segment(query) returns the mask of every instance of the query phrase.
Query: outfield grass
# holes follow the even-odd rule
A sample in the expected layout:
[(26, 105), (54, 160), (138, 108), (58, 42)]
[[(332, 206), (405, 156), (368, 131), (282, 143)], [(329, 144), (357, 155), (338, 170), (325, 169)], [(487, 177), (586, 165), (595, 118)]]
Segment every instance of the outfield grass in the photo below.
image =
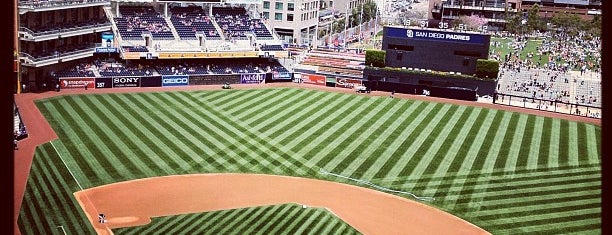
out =
[[(433, 196), (437, 200), (425, 203), (459, 216), (495, 234), (522, 234), (527, 233), (556, 234), (570, 232), (599, 235), (601, 222), (601, 128), (595, 125), (482, 108), (382, 97), (371, 97), (292, 88), (117, 94), (66, 96), (36, 102), (60, 138), (52, 143), (58, 153), (46, 144), (38, 148), (35, 159), (62, 172), (61, 156), (84, 188), (88, 188), (120, 181), (166, 175), (194, 173), (241, 172), (287, 175), (323, 179), (353, 184), (357, 183), (318, 173), (321, 168), (331, 172), (369, 181), (384, 187), (411, 192), (419, 196)], [(29, 179), (19, 221), (22, 234), (33, 234), (54, 229), (46, 225), (56, 223), (59, 216), (65, 221), (84, 221), (79, 208), (77, 213), (69, 193), (76, 191), (73, 181), (65, 174), (48, 176), (49, 180), (33, 177)], [(56, 188), (59, 193), (44, 196), (56, 204), (41, 203), (37, 196), (45, 194), (40, 186)], [(89, 225), (66, 223), (75, 234), (89, 234)], [(224, 218), (221, 228), (240, 218)], [(36, 174), (46, 174), (44, 169), (32, 167)], [(39, 216), (53, 210), (56, 217)], [(177, 229), (189, 229), (182, 226), (177, 217)], [(334, 229), (330, 234), (345, 234)], [(195, 222), (204, 225), (206, 220)]]

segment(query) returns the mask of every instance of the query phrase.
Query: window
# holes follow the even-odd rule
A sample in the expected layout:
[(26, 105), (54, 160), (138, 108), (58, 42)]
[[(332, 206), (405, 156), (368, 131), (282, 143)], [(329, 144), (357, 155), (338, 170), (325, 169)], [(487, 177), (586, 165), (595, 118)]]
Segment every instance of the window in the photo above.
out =
[(275, 20), (282, 20), (282, 13), (275, 13)]
[(266, 9), (270, 9), (270, 2), (268, 1), (264, 1), (263, 4), (263, 8)]
[(281, 2), (276, 2), (275, 5), (275, 9), (278, 10), (283, 10), (283, 3)]
[(289, 11), (294, 11), (294, 3), (288, 3), (288, 5), (287, 6)]
[(270, 19), (270, 13), (268, 12), (263, 12), (263, 17), (266, 19)]
[(329, 1), (329, 8), (333, 8), (332, 9), (334, 8), (334, 3), (333, 5), (334, 2), (333, 1)]
[(292, 14), (287, 14), (287, 21), (292, 22), (294, 21), (294, 15)]

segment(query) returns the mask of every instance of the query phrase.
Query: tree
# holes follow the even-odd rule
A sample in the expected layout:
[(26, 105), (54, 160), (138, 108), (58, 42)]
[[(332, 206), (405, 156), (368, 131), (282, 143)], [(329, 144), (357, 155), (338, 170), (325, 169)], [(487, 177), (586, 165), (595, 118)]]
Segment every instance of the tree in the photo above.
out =
[(506, 24), (505, 26), (507, 31), (512, 33), (516, 33), (520, 32), (521, 26), (522, 28), (521, 21), (522, 20), (520, 14), (507, 13), (506, 18)]
[(474, 30), (476, 31), (481, 29), (483, 25), (487, 25), (487, 20), (477, 15), (472, 15), (468, 16), (464, 15), (460, 16), (457, 20), (453, 21), (456, 27), (460, 24), (463, 24), (466, 28), (468, 30)]
[(346, 21), (346, 19), (342, 19), (335, 21), (333, 25), (333, 32), (338, 33), (342, 32), (344, 30), (344, 26)]
[(597, 37), (601, 36), (601, 28), (602, 24), (601, 17), (600, 15), (595, 15), (589, 24), (588, 24), (590, 29), (588, 30), (593, 36), (597, 36)]
[(352, 14), (351, 12), (349, 23), (350, 22), (349, 26), (351, 27), (356, 26), (363, 22), (367, 22), (372, 19), (376, 16), (377, 8), (376, 4), (372, 1), (368, 1), (363, 4), (363, 16), (361, 13), (362, 7), (362, 5), (359, 5), (351, 10)]
[(543, 29), (542, 24), (543, 23), (540, 16), (538, 15), (540, 7), (538, 4), (535, 4), (528, 10), (527, 15), (527, 30), (530, 32)]

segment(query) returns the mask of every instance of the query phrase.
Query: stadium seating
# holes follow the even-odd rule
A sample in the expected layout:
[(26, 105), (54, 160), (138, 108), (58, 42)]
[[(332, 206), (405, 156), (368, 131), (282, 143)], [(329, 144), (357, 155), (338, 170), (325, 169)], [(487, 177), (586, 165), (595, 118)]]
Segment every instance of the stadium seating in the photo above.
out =
[(281, 46), (283, 45), (261, 45), (260, 48), (261, 51), (282, 51), (286, 50)]
[(97, 68), (101, 76), (109, 77), (126, 76), (151, 76), (155, 75), (155, 70), (146, 66), (137, 65), (135, 66), (129, 66), (125, 64), (117, 63), (100, 62), (96, 62)]
[(13, 112), (14, 122), (15, 138), (18, 140), (28, 137), (28, 132), (20, 114), (19, 109), (15, 103), (14, 104)]
[(147, 52), (149, 51), (147, 47), (143, 46), (122, 46), (123, 50), (126, 52)]
[(221, 36), (215, 27), (211, 18), (205, 13), (201, 7), (197, 6), (189, 6), (187, 7), (175, 7), (171, 9), (172, 14), (171, 21), (179, 36), (181, 40), (197, 40), (196, 32), (202, 32), (206, 39), (216, 40), (220, 40)]
[(248, 39), (247, 35), (252, 34), (259, 40), (273, 40), (274, 38), (263, 22), (259, 19), (253, 19), (248, 16), (244, 8), (226, 7), (213, 7), (213, 13), (215, 20), (226, 36), (225, 38), (243, 40)]
[(63, 70), (54, 72), (52, 75), (57, 78), (70, 77), (95, 77), (95, 76), (91, 68), (91, 65), (87, 63), (79, 63), (79, 64), (73, 67)]
[(264, 73), (276, 71), (277, 72), (289, 72), (288, 70), (278, 63), (278, 61), (271, 62), (266, 59), (251, 58), (249, 59), (213, 59), (193, 61), (183, 61), (179, 63), (175, 62), (165, 62), (156, 64), (155, 68), (160, 75), (191, 75), (214, 74), (230, 74), (253, 73)]
[(157, 12), (156, 12), (152, 6), (120, 6), (119, 10), (121, 17), (114, 17), (119, 33), (124, 40), (141, 40), (143, 33), (150, 33), (153, 39), (158, 40), (171, 40), (175, 39), (170, 28), (163, 17)]
[(498, 84), (499, 88), (497, 92), (517, 96), (531, 97), (539, 99), (554, 100), (559, 100), (563, 102), (574, 103), (591, 106), (601, 107), (601, 85), (600, 80), (582, 78), (572, 74), (571, 72), (564, 72), (539, 69), (521, 70), (521, 72), (503, 69), (500, 73)]

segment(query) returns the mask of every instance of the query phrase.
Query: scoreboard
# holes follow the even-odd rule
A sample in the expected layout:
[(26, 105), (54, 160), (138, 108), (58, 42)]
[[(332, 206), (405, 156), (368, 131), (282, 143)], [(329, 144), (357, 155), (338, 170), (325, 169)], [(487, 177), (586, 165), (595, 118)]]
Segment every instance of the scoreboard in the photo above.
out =
[(464, 74), (474, 74), (476, 70), (476, 61), (479, 59), (487, 59), (489, 51), (491, 35), (486, 33), (444, 29), (419, 27), (394, 27), (386, 26), (383, 31), (382, 49), (386, 51), (385, 63), (387, 67), (403, 68), (401, 67), (423, 69), (428, 70), (450, 72), (456, 72)]

